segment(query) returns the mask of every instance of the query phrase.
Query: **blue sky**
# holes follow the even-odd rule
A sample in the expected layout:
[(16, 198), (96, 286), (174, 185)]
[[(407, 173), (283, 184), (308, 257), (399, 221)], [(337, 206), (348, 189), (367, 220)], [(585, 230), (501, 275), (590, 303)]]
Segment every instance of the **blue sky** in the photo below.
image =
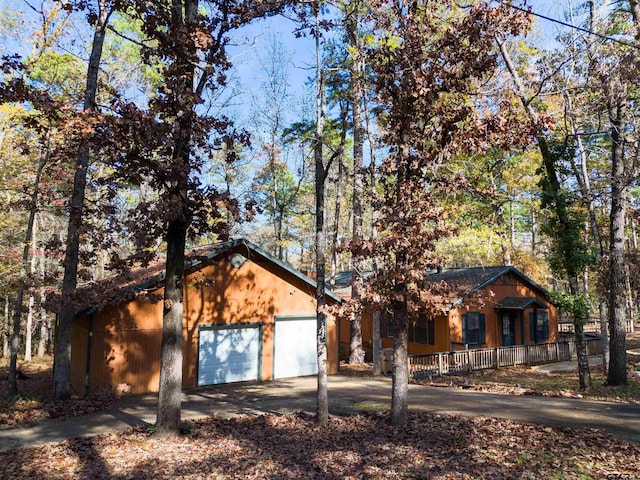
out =
[[(232, 63), (236, 66), (240, 91), (244, 95), (236, 108), (239, 115), (246, 110), (249, 100), (245, 100), (252, 91), (256, 91), (261, 79), (259, 56), (264, 56), (271, 35), (276, 35), (285, 46), (288, 52), (288, 69), (290, 92), (293, 97), (300, 97), (310, 90), (304, 86), (308, 78), (314, 76), (314, 41), (310, 38), (295, 38), (292, 32), (296, 26), (289, 20), (279, 17), (273, 17), (253, 24), (239, 32), (233, 39), (234, 46), (231, 50)], [(529, 0), (528, 4), (538, 13), (562, 20), (565, 6), (570, 0)], [(550, 22), (535, 18), (536, 31), (532, 36), (532, 40), (546, 46), (552, 46), (559, 27)], [(18, 44), (8, 39), (0, 48), (0, 53), (5, 53), (20, 49), (23, 53), (29, 53), (31, 46), (27, 44)], [(7, 8), (30, 12), (23, 0), (0, 0), (0, 10)], [(39, 0), (35, 0), (34, 4), (38, 4)]]

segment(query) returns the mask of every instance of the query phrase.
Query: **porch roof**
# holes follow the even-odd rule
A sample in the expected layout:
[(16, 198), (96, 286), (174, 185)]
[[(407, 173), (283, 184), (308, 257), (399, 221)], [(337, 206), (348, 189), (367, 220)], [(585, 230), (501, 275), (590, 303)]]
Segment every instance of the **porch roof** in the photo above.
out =
[(523, 310), (530, 307), (534, 306), (540, 308), (548, 308), (548, 306), (536, 298), (534, 297), (521, 297), (507, 296), (497, 303), (494, 308), (497, 309), (518, 309)]

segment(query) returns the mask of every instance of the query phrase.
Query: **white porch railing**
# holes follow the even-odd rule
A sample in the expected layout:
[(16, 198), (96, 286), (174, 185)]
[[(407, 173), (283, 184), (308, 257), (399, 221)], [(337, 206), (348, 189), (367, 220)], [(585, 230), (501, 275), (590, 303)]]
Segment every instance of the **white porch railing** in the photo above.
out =
[[(530, 345), (523, 345), (504, 347), (461, 350), (429, 354), (409, 355), (409, 373), (411, 377), (440, 376), (452, 373), (465, 372), (520, 365), (528, 365), (568, 361), (577, 357), (575, 341), (558, 342)], [(587, 344), (587, 355), (595, 355), (602, 353), (601, 339), (588, 339)]]
[[(586, 322), (584, 326), (584, 333), (591, 333), (600, 334), (600, 320), (591, 320)], [(558, 323), (558, 331), (561, 333), (574, 333), (574, 326), (572, 322), (563, 321), (563, 322)], [(630, 320), (626, 320), (625, 325), (626, 331), (627, 333), (634, 332), (634, 323)]]

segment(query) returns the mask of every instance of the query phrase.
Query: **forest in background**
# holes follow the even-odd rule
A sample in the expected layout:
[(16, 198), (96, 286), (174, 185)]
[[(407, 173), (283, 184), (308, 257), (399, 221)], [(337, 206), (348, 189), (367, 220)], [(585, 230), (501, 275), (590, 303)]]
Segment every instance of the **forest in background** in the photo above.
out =
[[(2, 179), (0, 247), (0, 354), (10, 356), (11, 334), (19, 324), (19, 350), (25, 359), (51, 351), (54, 316), (44, 308), (49, 291), (70, 292), (180, 250), (180, 234), (188, 249), (241, 235), (300, 270), (321, 272), (329, 284), (338, 271), (381, 272), (366, 289), (356, 275), (357, 301), (408, 313), (424, 292), (404, 290), (402, 306), (390, 295), (419, 272), (438, 267), (512, 265), (557, 294), (557, 302), (579, 324), (588, 316), (599, 317), (617, 352), (625, 342), (620, 326), (637, 315), (640, 145), (636, 81), (640, 59), (640, 7), (637, 2), (566, 1), (552, 42), (538, 35), (537, 5), (470, 1), (431, 9), (420, 2), (185, 2), (181, 25), (156, 2), (89, 1), (6, 4), (0, 12), (0, 41), (3, 45), (0, 94), (0, 168)], [(254, 38), (246, 26), (255, 19), (278, 16), (313, 52), (308, 59), (292, 58), (280, 31)], [(77, 275), (72, 286), (68, 259), (71, 238), (76, 239)], [(308, 81), (292, 80), (292, 64), (309, 64)], [(439, 291), (416, 309), (438, 309)], [(318, 262), (318, 244), (325, 247), (327, 261)], [(252, 63), (234, 62), (234, 51)], [(72, 311), (73, 297), (62, 297)], [(83, 199), (76, 195), (83, 180)], [(103, 42), (97, 59), (96, 40)]]

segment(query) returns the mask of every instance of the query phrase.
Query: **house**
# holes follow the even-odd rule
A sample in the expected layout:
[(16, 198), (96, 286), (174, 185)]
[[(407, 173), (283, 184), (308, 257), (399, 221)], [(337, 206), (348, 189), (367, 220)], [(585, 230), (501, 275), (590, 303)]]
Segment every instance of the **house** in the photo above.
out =
[[(427, 278), (430, 282), (446, 282), (454, 292), (462, 292), (459, 297), (446, 312), (433, 318), (422, 316), (415, 319), (409, 330), (409, 354), (423, 354), (469, 348), (488, 348), (501, 346), (524, 345), (558, 341), (558, 314), (556, 306), (550, 301), (548, 292), (514, 267), (508, 266), (453, 268), (429, 274)], [(366, 312), (363, 316), (363, 342), (366, 350), (370, 351), (372, 344), (372, 312)], [(348, 352), (349, 338), (349, 319), (341, 319), (339, 335), (341, 358)], [(393, 347), (392, 330), (382, 314), (381, 326), (382, 348)], [(349, 276), (342, 274), (340, 288), (335, 291), (348, 293)]]
[[(183, 332), (183, 389), (206, 385), (255, 380), (260, 381), (317, 373), (315, 282), (244, 239), (239, 239), (213, 246), (197, 252), (185, 266), (185, 282)], [(72, 331), (72, 386), (77, 393), (98, 387), (113, 387), (134, 393), (158, 391), (162, 327), (163, 263), (135, 274), (135, 280), (111, 288), (113, 281), (95, 286), (91, 291), (102, 290), (100, 297), (87, 295), (93, 302), (76, 315)], [(329, 374), (338, 371), (337, 324), (329, 318), (327, 332)], [(328, 303), (341, 301), (334, 293), (327, 292)]]

